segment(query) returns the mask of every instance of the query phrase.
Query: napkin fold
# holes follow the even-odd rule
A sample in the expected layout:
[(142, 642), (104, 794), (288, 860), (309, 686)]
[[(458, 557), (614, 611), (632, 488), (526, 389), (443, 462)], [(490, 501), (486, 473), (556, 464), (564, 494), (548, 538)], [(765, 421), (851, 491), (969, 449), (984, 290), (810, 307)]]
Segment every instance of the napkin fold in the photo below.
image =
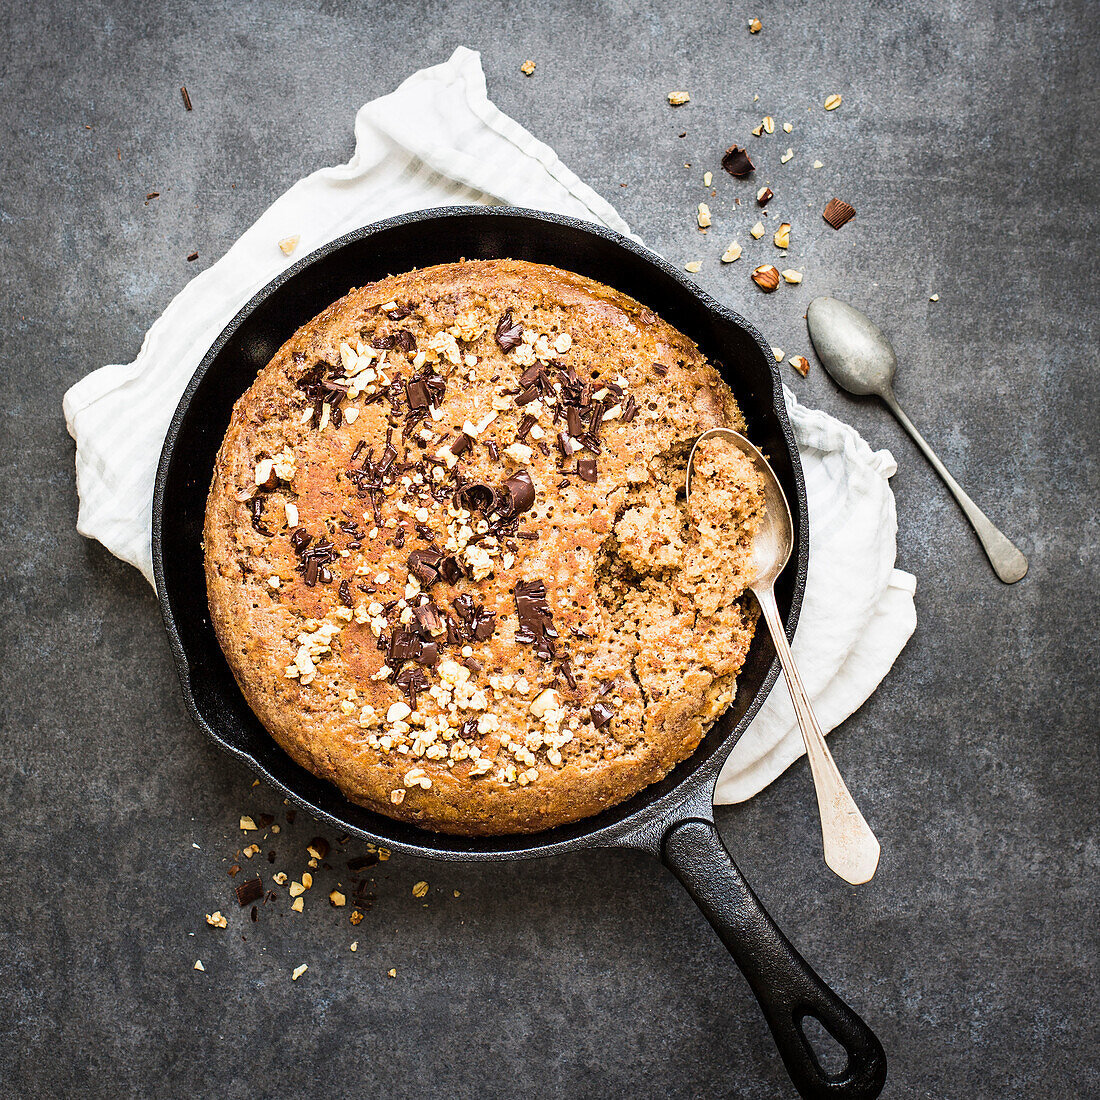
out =
[[(64, 398), (64, 415), (76, 445), (76, 474), (79, 499), (78, 530), (139, 569), (152, 584), (151, 507), (156, 468), (167, 427), (189, 379), (218, 334), (252, 296), (300, 256), (362, 225), (412, 210), (459, 204), (518, 204), (568, 215), (631, 233), (617, 212), (561, 162), (555, 152), (490, 103), (478, 54), (460, 46), (446, 63), (419, 71), (390, 94), (363, 105), (355, 119), (356, 150), (348, 164), (321, 169), (295, 184), (269, 207), (220, 260), (190, 282), (152, 325), (134, 363), (101, 367), (70, 387)], [(822, 412), (804, 409), (785, 388), (785, 397), (802, 459), (808, 488), (811, 547), (806, 593), (793, 649), (823, 728), (832, 729), (861, 705), (888, 671), (915, 628), (914, 577), (895, 568), (896, 512), (888, 480), (897, 467), (889, 451), (872, 451), (855, 430)], [(758, 793), (804, 752), (787, 692), (780, 682), (738, 744), (719, 779), (716, 802), (738, 802)], [(276, 242), (295, 235), (300, 239), (293, 257), (285, 257)]]

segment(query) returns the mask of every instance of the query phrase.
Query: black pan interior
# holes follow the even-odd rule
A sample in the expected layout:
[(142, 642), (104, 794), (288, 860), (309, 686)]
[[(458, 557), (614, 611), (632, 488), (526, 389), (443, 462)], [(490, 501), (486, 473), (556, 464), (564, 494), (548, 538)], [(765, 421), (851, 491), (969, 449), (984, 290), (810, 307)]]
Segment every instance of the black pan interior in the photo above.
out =
[(153, 537), (156, 583), (189, 709), (198, 723), (215, 741), (244, 760), (292, 798), (338, 828), (401, 850), (455, 859), (514, 858), (562, 851), (592, 843), (616, 843), (661, 808), (709, 788), (721, 763), (775, 679), (774, 650), (763, 629), (758, 631), (739, 679), (737, 697), (694, 754), (657, 785), (594, 818), (530, 836), (471, 839), (436, 834), (386, 818), (351, 804), (333, 787), (293, 763), (271, 739), (244, 700), (221, 653), (208, 614), (200, 539), (213, 462), (236, 400), (292, 332), (353, 287), (416, 267), (463, 259), (508, 257), (552, 264), (595, 278), (636, 298), (697, 341), (705, 353), (719, 363), (744, 412), (750, 437), (768, 454), (791, 504), (795, 525), (795, 554), (776, 587), (778, 604), (793, 635), (805, 581), (808, 537), (804, 480), (782, 401), (777, 369), (767, 344), (747, 321), (708, 298), (663, 260), (613, 232), (558, 216), (506, 208), (449, 208), (406, 215), (354, 232), (294, 265), (265, 288), (231, 323), (206, 356), (183, 397), (166, 439), (154, 496)]

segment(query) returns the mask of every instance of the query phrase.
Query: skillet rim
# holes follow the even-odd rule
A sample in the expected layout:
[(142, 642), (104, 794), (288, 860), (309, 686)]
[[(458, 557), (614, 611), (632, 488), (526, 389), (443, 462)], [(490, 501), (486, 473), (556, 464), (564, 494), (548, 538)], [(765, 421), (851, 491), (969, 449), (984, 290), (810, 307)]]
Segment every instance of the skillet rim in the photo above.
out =
[[(316, 264), (379, 233), (417, 223), (459, 217), (514, 218), (596, 235), (675, 281), (708, 311), (745, 332), (755, 342), (768, 368), (771, 385), (771, 413), (775, 416), (791, 465), (795, 486), (796, 548), (783, 572), (794, 568), (791, 602), (786, 623), (787, 638), (793, 639), (802, 604), (806, 581), (809, 537), (806, 490), (803, 471), (783, 397), (782, 382), (770, 346), (751, 322), (707, 293), (657, 253), (607, 227), (562, 215), (527, 208), (466, 205), (421, 209), (365, 225), (317, 248), (269, 280), (231, 319), (206, 352), (184, 390), (167, 429), (157, 467), (152, 506), (152, 555), (155, 586), (188, 713), (204, 734), (222, 750), (240, 760), (285, 797), (334, 828), (389, 849), (424, 858), (468, 862), (537, 858), (598, 846), (631, 846), (656, 853), (665, 824), (690, 817), (711, 817), (713, 787), (723, 763), (766, 699), (780, 673), (776, 656), (740, 720), (695, 763), (690, 757), (670, 773), (688, 767), (669, 790), (659, 791), (668, 778), (595, 816), (539, 833), (476, 837), (437, 833), (366, 810), (382, 828), (363, 828), (321, 807), (283, 782), (251, 753), (230, 743), (200, 710), (191, 685), (192, 665), (169, 601), (163, 537), (164, 504), (178, 439), (193, 398), (222, 351), (242, 325), (267, 299)], [(427, 842), (422, 844), (388, 835), (386, 826), (422, 834)], [(585, 825), (632, 804), (635, 809), (617, 819), (589, 829)], [(560, 830), (572, 830), (572, 835), (539, 841)], [(494, 843), (510, 845), (494, 849)]]

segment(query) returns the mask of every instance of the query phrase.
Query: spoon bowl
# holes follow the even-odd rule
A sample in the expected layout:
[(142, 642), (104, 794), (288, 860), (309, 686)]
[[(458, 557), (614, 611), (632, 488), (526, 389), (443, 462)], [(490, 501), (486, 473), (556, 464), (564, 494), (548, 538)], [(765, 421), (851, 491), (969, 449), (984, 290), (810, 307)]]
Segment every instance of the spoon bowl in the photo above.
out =
[(772, 585), (788, 562), (793, 548), (793, 520), (786, 497), (770, 465), (760, 451), (744, 436), (732, 429), (721, 427), (710, 429), (699, 436), (692, 448), (687, 465), (686, 492), (690, 500), (696, 451), (701, 443), (712, 438), (722, 438), (751, 459), (764, 481), (765, 511), (761, 527), (753, 542), (753, 576), (747, 587), (754, 588), (758, 585)]

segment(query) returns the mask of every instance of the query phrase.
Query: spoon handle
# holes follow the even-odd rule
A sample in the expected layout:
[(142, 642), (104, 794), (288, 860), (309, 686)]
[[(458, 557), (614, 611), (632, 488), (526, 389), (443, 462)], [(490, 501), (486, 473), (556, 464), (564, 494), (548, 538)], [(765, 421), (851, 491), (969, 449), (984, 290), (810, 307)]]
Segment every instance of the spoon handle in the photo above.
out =
[(861, 884), (870, 880), (875, 873), (880, 855), (879, 843), (857, 807), (830, 753), (795, 664), (776, 603), (773, 590), (770, 586), (766, 588), (754, 589), (781, 663), (805, 745), (819, 805), (825, 862), (839, 877), (852, 884)]
[(1028, 564), (1026, 557), (989, 519), (955, 480), (901, 408), (892, 392), (888, 391), (880, 395), (901, 424), (910, 435), (953, 494), (976, 533), (998, 577), (1006, 584), (1014, 583), (1022, 579), (1027, 572)]

